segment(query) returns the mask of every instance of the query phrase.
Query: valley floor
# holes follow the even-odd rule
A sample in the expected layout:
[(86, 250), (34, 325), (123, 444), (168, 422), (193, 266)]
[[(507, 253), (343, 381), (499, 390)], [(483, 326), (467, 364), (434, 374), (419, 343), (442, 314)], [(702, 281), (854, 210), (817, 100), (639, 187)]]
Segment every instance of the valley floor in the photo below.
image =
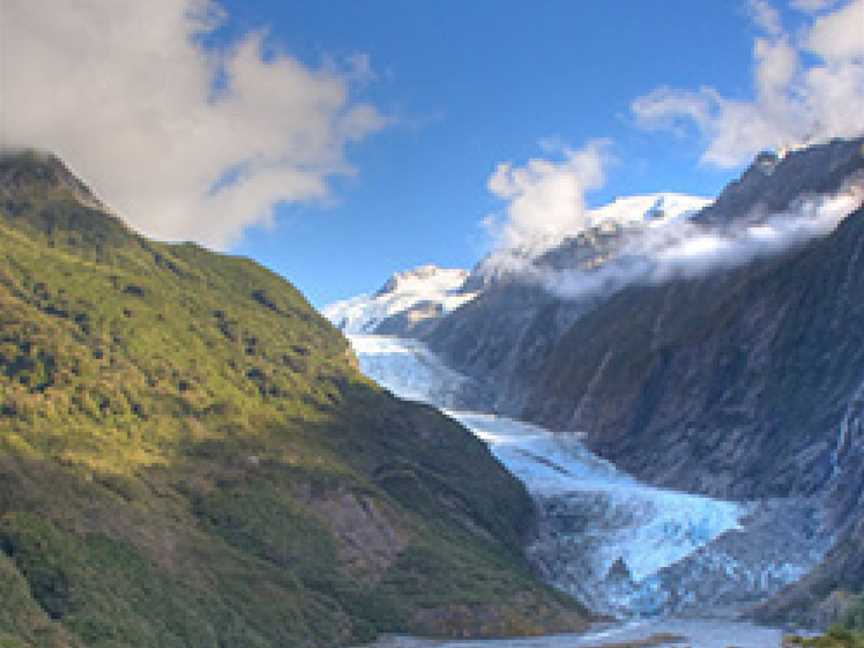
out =
[(757, 626), (749, 623), (717, 620), (665, 619), (636, 621), (599, 628), (584, 635), (562, 635), (521, 639), (508, 639), (476, 641), (422, 639), (402, 636), (384, 638), (368, 648), (649, 648), (727, 648), (732, 645), (738, 648), (780, 648), (783, 633), (776, 629)]

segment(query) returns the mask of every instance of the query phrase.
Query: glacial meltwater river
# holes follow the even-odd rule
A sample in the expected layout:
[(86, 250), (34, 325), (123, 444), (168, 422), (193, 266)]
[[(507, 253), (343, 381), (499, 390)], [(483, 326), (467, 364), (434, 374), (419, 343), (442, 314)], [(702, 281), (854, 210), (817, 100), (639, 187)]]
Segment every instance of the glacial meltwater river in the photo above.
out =
[(659, 619), (630, 621), (606, 627), (601, 627), (581, 635), (557, 635), (541, 637), (485, 640), (447, 640), (425, 639), (399, 636), (387, 637), (365, 648), (602, 648), (611, 647), (618, 648), (643, 646), (653, 648), (780, 648), (783, 633), (776, 629), (758, 626), (743, 622), (665, 618)]
[[(731, 614), (769, 595), (801, 575), (824, 554), (828, 541), (815, 541), (807, 528), (799, 539), (781, 534), (790, 506), (765, 503), (742, 504), (658, 488), (639, 482), (588, 450), (575, 434), (559, 433), (491, 413), (458, 410), (460, 393), (471, 380), (447, 368), (434, 354), (417, 341), (377, 335), (349, 335), (362, 371), (398, 396), (433, 404), (484, 440), (501, 463), (525, 485), (537, 505), (540, 525), (537, 536), (526, 549), (530, 561), (547, 582), (579, 599), (590, 608), (622, 620), (618, 623), (598, 628), (584, 635), (478, 641), (452, 640), (444, 641), (402, 637), (389, 637), (374, 645), (384, 648), (564, 648), (593, 647), (648, 639), (663, 632), (682, 639), (643, 645), (700, 648), (773, 648), (780, 645), (781, 631), (731, 620)], [(794, 534), (806, 512), (799, 511), (785, 526)], [(708, 610), (718, 618), (696, 618)]]

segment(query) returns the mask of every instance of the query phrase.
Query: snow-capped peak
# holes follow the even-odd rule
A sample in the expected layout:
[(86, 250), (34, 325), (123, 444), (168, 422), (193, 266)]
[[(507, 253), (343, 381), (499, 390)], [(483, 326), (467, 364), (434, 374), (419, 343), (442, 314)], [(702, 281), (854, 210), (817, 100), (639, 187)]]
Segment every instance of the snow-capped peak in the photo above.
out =
[(449, 312), (474, 298), (477, 293), (462, 291), (463, 285), (468, 275), (467, 270), (443, 268), (432, 265), (424, 265), (413, 269), (393, 274), (374, 295), (364, 294), (328, 305), (321, 311), (332, 323), (345, 333), (371, 333), (387, 318), (408, 311), (416, 306), (428, 306), (427, 311), (439, 315)]
[(458, 292), (468, 275), (467, 270), (457, 269), (441, 268), (432, 264), (428, 264), (405, 271), (394, 273), (376, 294), (378, 296), (394, 293), (416, 293), (420, 294), (432, 291), (451, 293)]
[(691, 216), (712, 202), (708, 198), (676, 193), (653, 193), (655, 194), (637, 195), (618, 198), (607, 204), (590, 211), (590, 221), (593, 225), (602, 227), (606, 223), (613, 223), (617, 225), (625, 225), (643, 223), (652, 225)]

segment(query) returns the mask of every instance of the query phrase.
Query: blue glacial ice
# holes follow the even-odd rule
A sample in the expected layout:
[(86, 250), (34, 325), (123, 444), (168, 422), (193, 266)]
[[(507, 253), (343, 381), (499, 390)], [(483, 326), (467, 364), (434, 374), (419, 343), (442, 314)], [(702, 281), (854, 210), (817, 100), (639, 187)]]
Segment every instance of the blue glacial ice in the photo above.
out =
[[(399, 397), (434, 404), (486, 442), (495, 456), (525, 486), (536, 502), (539, 517), (536, 535), (527, 548), (528, 557), (549, 583), (581, 600), (595, 610), (622, 616), (703, 610), (706, 604), (727, 607), (760, 599), (799, 577), (822, 556), (828, 544), (778, 538), (777, 529), (786, 522), (791, 534), (799, 533), (801, 519), (811, 513), (803, 508), (792, 522), (776, 515), (789, 507), (723, 501), (703, 496), (663, 489), (641, 483), (586, 448), (575, 433), (555, 432), (528, 423), (488, 413), (459, 410), (460, 396), (470, 379), (451, 370), (419, 341), (377, 335), (350, 335), (362, 371)], [(801, 536), (817, 537), (805, 528)]]

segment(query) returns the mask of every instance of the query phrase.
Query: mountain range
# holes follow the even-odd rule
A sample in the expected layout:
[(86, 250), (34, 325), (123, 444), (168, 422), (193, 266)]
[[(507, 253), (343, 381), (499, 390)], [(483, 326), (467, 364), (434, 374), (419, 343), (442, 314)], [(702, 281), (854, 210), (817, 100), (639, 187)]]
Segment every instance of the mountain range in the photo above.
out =
[[(838, 600), (848, 601), (864, 584), (864, 484), (861, 424), (864, 396), (864, 138), (813, 145), (784, 154), (764, 153), (712, 202), (659, 218), (635, 204), (630, 217), (601, 220), (541, 251), (495, 250), (480, 262), (461, 284), (448, 286), (448, 299), (466, 299), (456, 308), (437, 306), (434, 294), (375, 323), (368, 331), (418, 337), (453, 368), (483, 385), (484, 408), (581, 438), (591, 450), (642, 480), (655, 485), (737, 501), (807, 502), (818, 510), (820, 529), (835, 545), (815, 569), (752, 612), (758, 619), (821, 624), (839, 615)], [(325, 311), (338, 324), (339, 304)]]
[(526, 490), (465, 427), (429, 406), (400, 400), (362, 375), (344, 332), (415, 337), (466, 378), (460, 404), (532, 422), (574, 439), (624, 471), (651, 485), (800, 513), (800, 534), (819, 533), (833, 546), (804, 576), (749, 612), (761, 620), (824, 624), (846, 611), (864, 583), (864, 299), (864, 139), (834, 141), (780, 155), (765, 152), (714, 201), (670, 193), (621, 199), (595, 212), (587, 228), (538, 247), (495, 250), (469, 271), (426, 266), (397, 274), (376, 293), (340, 302), (319, 315), (292, 285), (250, 260), (216, 254), (195, 245), (155, 243), (133, 232), (55, 156), (27, 151), (0, 155), (0, 594), (0, 646), (339, 646), (394, 632), (473, 637), (583, 630), (592, 612), (542, 581), (524, 550), (536, 532), (538, 510)]

